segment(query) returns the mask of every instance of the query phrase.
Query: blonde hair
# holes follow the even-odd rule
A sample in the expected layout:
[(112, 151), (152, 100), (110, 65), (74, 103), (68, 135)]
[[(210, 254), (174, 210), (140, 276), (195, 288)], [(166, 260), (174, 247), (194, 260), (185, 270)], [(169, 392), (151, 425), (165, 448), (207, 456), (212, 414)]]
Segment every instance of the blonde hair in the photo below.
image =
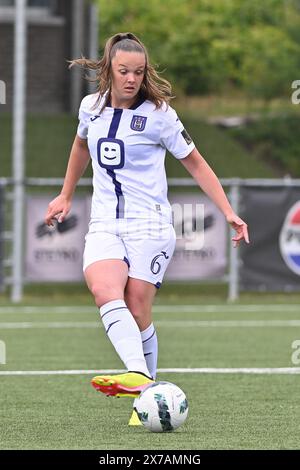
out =
[(70, 61), (70, 66), (79, 65), (87, 69), (96, 71), (96, 78), (92, 79), (86, 76), (87, 80), (98, 82), (97, 91), (99, 94), (95, 107), (99, 104), (101, 98), (107, 92), (105, 101), (99, 113), (101, 113), (110, 100), (111, 84), (111, 62), (118, 50), (130, 52), (139, 52), (144, 54), (146, 62), (144, 76), (139, 92), (139, 96), (154, 103), (157, 109), (162, 107), (164, 103), (168, 103), (173, 98), (171, 85), (167, 80), (160, 77), (154, 67), (150, 64), (147, 50), (143, 43), (132, 33), (117, 33), (106, 41), (103, 57), (99, 61), (87, 59), (84, 57)]

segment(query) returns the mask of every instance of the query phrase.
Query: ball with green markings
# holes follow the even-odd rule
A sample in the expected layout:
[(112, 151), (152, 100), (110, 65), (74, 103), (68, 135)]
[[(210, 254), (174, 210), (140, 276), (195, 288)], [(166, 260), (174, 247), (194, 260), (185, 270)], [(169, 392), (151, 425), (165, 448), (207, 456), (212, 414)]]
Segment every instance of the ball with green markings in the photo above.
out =
[(143, 425), (149, 430), (153, 432), (166, 432), (175, 430), (184, 423), (188, 415), (188, 403), (185, 393), (176, 385), (169, 382), (159, 381), (151, 384), (145, 389), (142, 391), (135, 405), (137, 413)]

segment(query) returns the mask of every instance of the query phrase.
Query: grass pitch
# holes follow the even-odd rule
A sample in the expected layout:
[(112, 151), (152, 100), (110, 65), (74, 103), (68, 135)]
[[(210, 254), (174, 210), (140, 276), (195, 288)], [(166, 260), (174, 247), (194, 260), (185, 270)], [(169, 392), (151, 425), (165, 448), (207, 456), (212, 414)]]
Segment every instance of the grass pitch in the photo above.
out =
[[(299, 304), (229, 305), (155, 305), (154, 315), (159, 341), (159, 369), (183, 368), (182, 372), (159, 372), (158, 379), (174, 382), (186, 392), (189, 403), (189, 416), (185, 424), (173, 433), (154, 434), (141, 427), (128, 427), (127, 423), (131, 413), (131, 399), (108, 398), (94, 390), (89, 383), (94, 374), (86, 371), (108, 369), (123, 369), (122, 364), (114, 352), (99, 321), (97, 309), (91, 306), (62, 307), (48, 306), (20, 307), (0, 306), (0, 339), (6, 343), (6, 365), (0, 365), (0, 449), (190, 449), (296, 449), (300, 447), (300, 411), (298, 366), (292, 362), (292, 342), (300, 337)], [(288, 373), (271, 373), (274, 368), (284, 368)], [(245, 368), (257, 368), (256, 373), (245, 373)], [(228, 374), (228, 368), (235, 369)]]

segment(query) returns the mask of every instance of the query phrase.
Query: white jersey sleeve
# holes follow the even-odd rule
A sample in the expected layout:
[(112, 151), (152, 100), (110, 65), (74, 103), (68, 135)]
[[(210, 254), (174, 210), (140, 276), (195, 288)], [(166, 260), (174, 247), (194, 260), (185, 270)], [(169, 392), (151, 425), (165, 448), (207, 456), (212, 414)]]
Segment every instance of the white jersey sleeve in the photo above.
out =
[(179, 119), (174, 109), (169, 106), (167, 111), (164, 112), (164, 116), (162, 128), (161, 133), (161, 145), (169, 151), (175, 158), (180, 159), (187, 157), (192, 151), (195, 147), (195, 145)]
[(84, 97), (81, 102), (78, 115), (79, 122), (77, 130), (77, 135), (82, 139), (87, 139), (88, 130), (89, 122), (90, 124), (90, 119), (93, 114), (95, 114), (95, 110), (93, 110), (93, 108), (95, 104), (97, 99), (97, 95), (95, 94), (91, 94)]

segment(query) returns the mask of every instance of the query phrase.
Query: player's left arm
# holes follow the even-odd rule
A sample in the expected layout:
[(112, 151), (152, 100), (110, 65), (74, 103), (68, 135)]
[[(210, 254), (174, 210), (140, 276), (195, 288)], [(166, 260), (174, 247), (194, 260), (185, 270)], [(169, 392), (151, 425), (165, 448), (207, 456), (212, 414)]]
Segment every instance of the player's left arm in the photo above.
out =
[(220, 209), (223, 213), (227, 221), (232, 227), (236, 231), (236, 235), (232, 239), (234, 246), (238, 246), (241, 240), (245, 240), (247, 244), (249, 241), (248, 228), (246, 223), (241, 218), (236, 215), (229, 202), (221, 184), (215, 173), (205, 160), (200, 154), (195, 147), (188, 156), (180, 160), (183, 165), (195, 180), (200, 187), (208, 196)]

